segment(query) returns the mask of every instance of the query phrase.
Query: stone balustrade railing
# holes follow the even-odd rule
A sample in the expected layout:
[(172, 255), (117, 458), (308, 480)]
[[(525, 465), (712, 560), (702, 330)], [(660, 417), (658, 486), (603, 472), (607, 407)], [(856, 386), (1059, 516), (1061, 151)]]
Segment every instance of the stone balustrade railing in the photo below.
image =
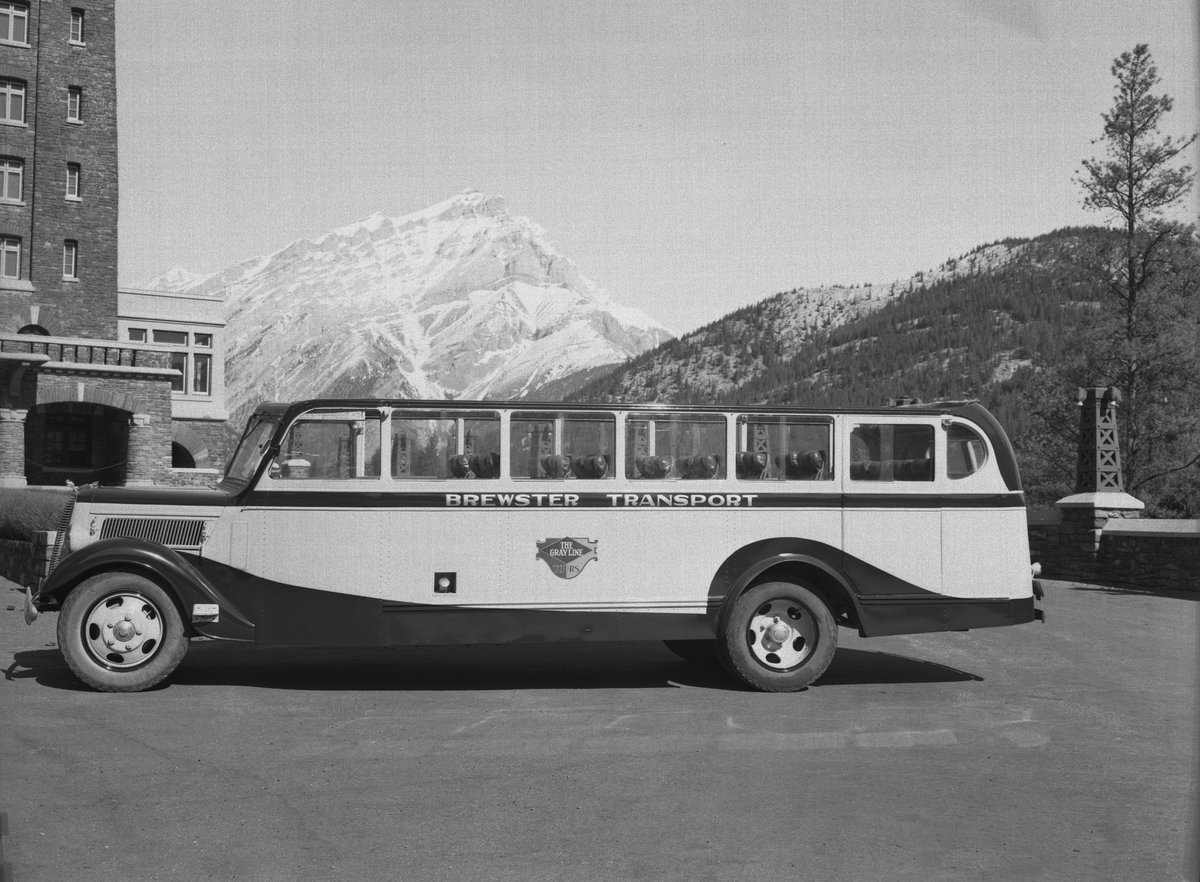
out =
[(44, 357), (37, 360), (82, 364), (161, 368), (168, 365), (170, 352), (186, 351), (185, 347), (159, 344), (24, 334), (0, 333), (0, 353), (16, 356), (24, 354)]

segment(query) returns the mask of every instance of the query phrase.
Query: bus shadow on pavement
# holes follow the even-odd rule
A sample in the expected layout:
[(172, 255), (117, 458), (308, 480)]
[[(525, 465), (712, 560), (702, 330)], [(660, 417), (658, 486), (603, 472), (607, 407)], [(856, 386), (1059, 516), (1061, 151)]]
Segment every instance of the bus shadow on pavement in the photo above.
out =
[(553, 644), (523, 644), (336, 649), (215, 648), (207, 657), (189, 655), (171, 679), (176, 685), (241, 684), (265, 688), (306, 690), (475, 691), (541, 689), (660, 689), (680, 685), (695, 687), (740, 690), (740, 686), (717, 666), (687, 665), (656, 643), (613, 643)]
[[(193, 644), (181, 665), (159, 689), (174, 687), (234, 686), (301, 691), (476, 691), (536, 689), (635, 689), (692, 688), (745, 691), (717, 662), (683, 662), (658, 643), (612, 643), (445, 646), (390, 648), (269, 648), (221, 645), (202, 642)], [(845, 685), (982, 681), (982, 677), (944, 665), (885, 652), (842, 648), (815, 687)], [(72, 691), (88, 691), (70, 672), (56, 649), (18, 651), (4, 678), (10, 681), (32, 679), (42, 686)]]
[(984, 680), (981, 676), (942, 664), (882, 651), (842, 648), (837, 652), (830, 666), (814, 686), (919, 683), (935, 683), (977, 681)]

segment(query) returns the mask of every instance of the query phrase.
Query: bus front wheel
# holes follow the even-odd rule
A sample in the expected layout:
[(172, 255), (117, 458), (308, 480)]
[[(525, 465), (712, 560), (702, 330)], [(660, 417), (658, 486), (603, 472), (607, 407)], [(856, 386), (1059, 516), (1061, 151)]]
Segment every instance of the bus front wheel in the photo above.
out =
[(745, 592), (734, 603), (720, 641), (721, 658), (732, 673), (750, 687), (766, 692), (788, 692), (803, 689), (819, 678), (831, 662), (836, 650), (837, 627), (830, 609), (817, 594), (803, 586), (784, 582), (771, 582), (758, 585)]
[(123, 572), (111, 572), (89, 577), (69, 594), (60, 611), (57, 629), (59, 647), (69, 667), (82, 682), (100, 691), (113, 692), (135, 692), (151, 688), (172, 673), (184, 656), (188, 643), (181, 617), (172, 599), (161, 587), (145, 577)]

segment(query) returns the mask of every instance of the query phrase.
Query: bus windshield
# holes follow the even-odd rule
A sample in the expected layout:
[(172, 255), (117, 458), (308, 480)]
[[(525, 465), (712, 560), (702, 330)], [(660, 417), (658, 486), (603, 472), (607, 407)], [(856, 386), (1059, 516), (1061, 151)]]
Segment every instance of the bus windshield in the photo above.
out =
[(257, 467), (278, 425), (277, 419), (264, 414), (255, 414), (252, 418), (227, 468), (222, 483), (239, 490), (245, 487), (253, 477)]

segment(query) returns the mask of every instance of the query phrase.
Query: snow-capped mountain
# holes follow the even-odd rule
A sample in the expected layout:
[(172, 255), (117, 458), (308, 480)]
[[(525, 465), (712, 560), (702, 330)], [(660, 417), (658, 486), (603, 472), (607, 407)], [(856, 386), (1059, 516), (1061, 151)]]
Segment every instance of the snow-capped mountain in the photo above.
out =
[(226, 384), (230, 411), (236, 422), (259, 401), (319, 396), (367, 396), (487, 398), (548, 397), (672, 338), (671, 331), (638, 310), (617, 303), (550, 245), (544, 230), (526, 218), (509, 213), (503, 199), (470, 190), (422, 211), (396, 218), (375, 215), (314, 240), (298, 240), (272, 254), (250, 259), (206, 277), (175, 268), (138, 286), (227, 298)]

